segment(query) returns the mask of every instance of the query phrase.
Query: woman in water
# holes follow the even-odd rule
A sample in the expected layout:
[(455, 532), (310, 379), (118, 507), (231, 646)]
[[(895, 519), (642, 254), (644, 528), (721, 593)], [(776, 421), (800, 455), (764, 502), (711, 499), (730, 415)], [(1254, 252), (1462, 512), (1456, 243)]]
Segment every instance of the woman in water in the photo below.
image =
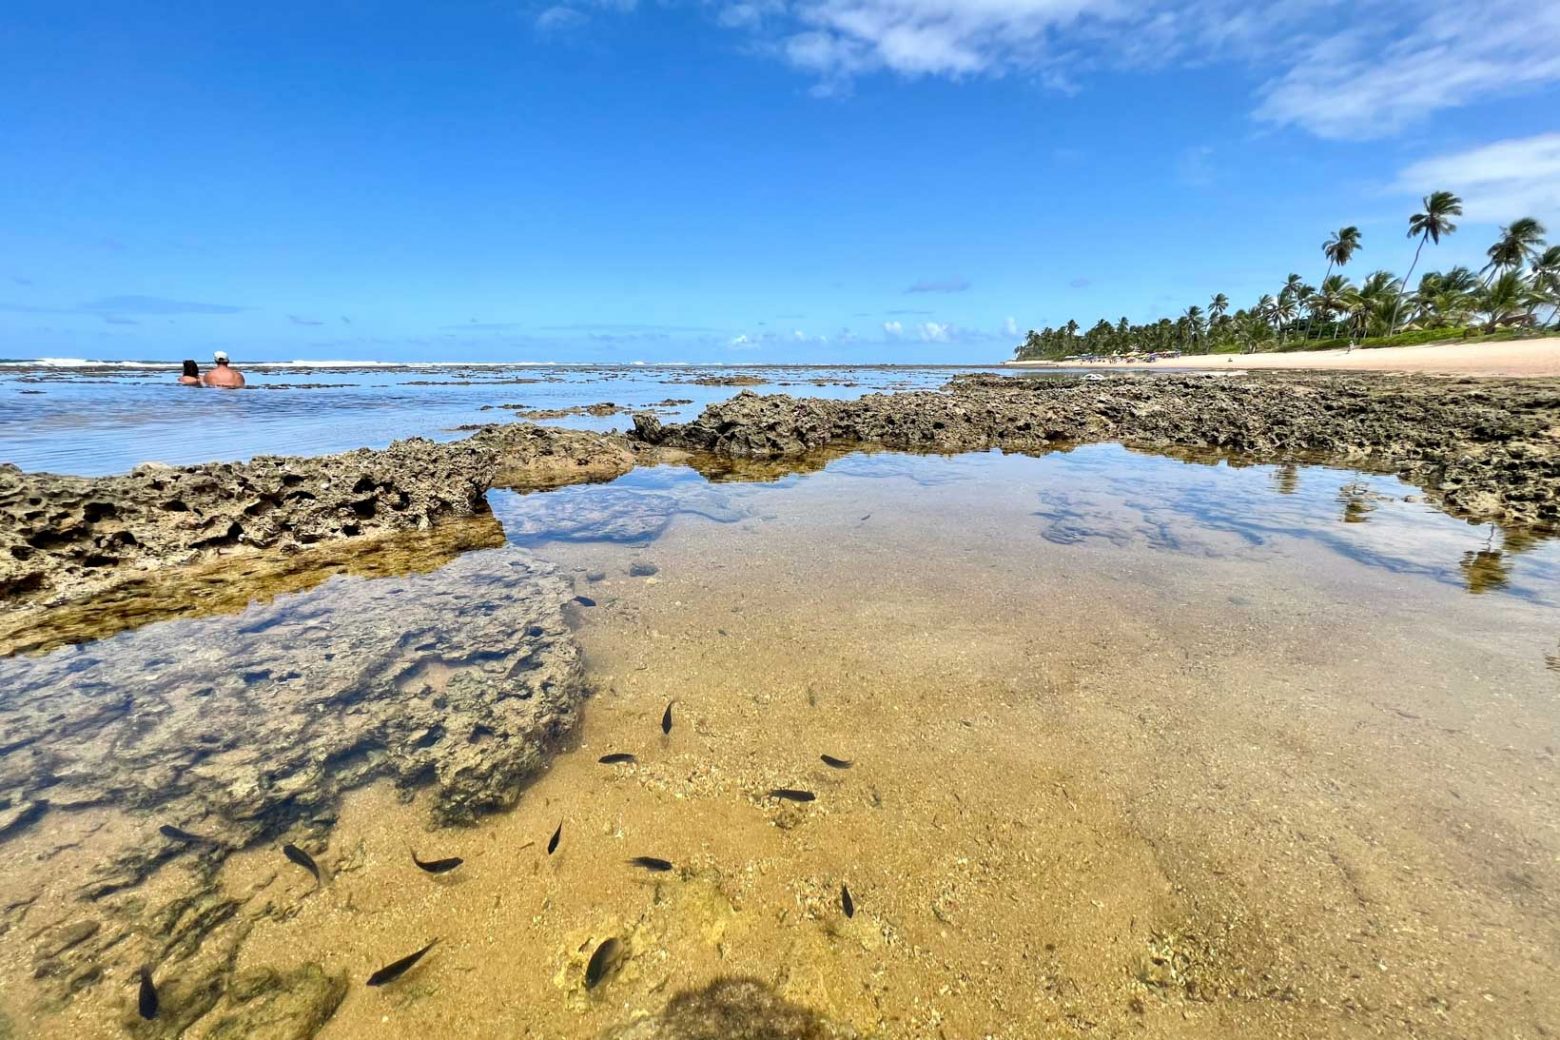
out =
[(183, 370), (182, 374), (179, 378), (179, 383), (185, 385), (201, 385), (200, 373), (197, 363), (193, 360), (185, 360), (183, 363)]

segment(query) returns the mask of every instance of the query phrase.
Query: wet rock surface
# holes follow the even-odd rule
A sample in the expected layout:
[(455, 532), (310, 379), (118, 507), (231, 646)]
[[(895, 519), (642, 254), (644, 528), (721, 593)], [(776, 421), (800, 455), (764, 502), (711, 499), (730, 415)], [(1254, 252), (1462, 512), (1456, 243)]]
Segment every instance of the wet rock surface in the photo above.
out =
[(1472, 519), (1551, 528), (1560, 524), (1560, 384), (1552, 380), (1458, 380), (1398, 377), (1301, 377), (1288, 375), (1235, 378), (1183, 377), (1126, 377), (1097, 381), (979, 376), (955, 379), (942, 390), (869, 395), (854, 401), (743, 394), (710, 406), (693, 422), (667, 426), (651, 415), (636, 415), (633, 436), (642, 443), (735, 458), (778, 458), (845, 444), (928, 451), (1006, 450), (1041, 451), (1058, 444), (1111, 440), (1162, 450), (1190, 447), (1214, 448), (1267, 460), (1332, 461), (1394, 473), (1426, 489), (1451, 512)]
[(685, 488), (676, 494), (615, 488), (593, 489), (587, 494), (573, 493), (568, 489), (541, 494), (495, 499), (493, 508), (509, 539), (524, 546), (546, 541), (648, 543), (661, 535), (677, 515), (695, 516), (719, 523), (730, 523), (742, 519), (747, 514), (716, 489)]
[(381, 451), (367, 449), (316, 458), (260, 457), (245, 463), (217, 463), (180, 467), (146, 465), (120, 476), (89, 478), (23, 472), (13, 465), (0, 465), (0, 599), (57, 603), (110, 587), (147, 570), (258, 550), (294, 550), (327, 541), (426, 529), (441, 519), (485, 511), (484, 495), (490, 486), (545, 487), (613, 477), (633, 466), (633, 456), (622, 437), (513, 424), (486, 427), (466, 440), (445, 444), (419, 439), (400, 441)]
[[(272, 890), (277, 876), (311, 880), (274, 850), (288, 840), (311, 852), (330, 875), (353, 866), (326, 839), (342, 792), (378, 779), (427, 789), (434, 824), (463, 823), (510, 805), (576, 719), (583, 688), (579, 653), (561, 614), (568, 586), (526, 552), (512, 547), (466, 554), (434, 574), (372, 580), (340, 578), (231, 618), (166, 623), (46, 656), (0, 660), (0, 846), (10, 861), (0, 935), (36, 962), (30, 973), (46, 996), (44, 1012), (59, 1013), (74, 999), (123, 1000), (133, 1035), (172, 1035), (199, 1022), (202, 1035), (307, 1037), (328, 1019), (345, 992), (346, 982), (311, 963), (237, 968), (237, 950), (257, 920), (287, 912)], [(142, 962), (154, 968), (164, 1009), (156, 1024), (136, 1020), (130, 980)], [(223, 865), (239, 853), (268, 856), (263, 879), (247, 887), (221, 881)]]

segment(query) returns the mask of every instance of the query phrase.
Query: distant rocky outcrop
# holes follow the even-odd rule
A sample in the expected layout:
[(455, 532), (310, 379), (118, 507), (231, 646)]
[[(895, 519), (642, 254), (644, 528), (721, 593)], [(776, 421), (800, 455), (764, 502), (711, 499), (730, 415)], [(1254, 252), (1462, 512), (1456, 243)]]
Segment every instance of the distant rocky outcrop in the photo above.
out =
[(1095, 380), (985, 376), (955, 379), (944, 390), (870, 395), (851, 401), (743, 393), (710, 406), (692, 422), (668, 426), (652, 415), (636, 415), (632, 437), (642, 443), (731, 458), (783, 458), (848, 445), (940, 452), (976, 450), (1042, 451), (1061, 444), (1112, 440), (1160, 450), (1192, 448), (1215, 449), (1273, 461), (1333, 461), (1397, 474), (1422, 487), (1450, 511), (1470, 519), (1550, 528), (1560, 525), (1560, 382), (1549, 380), (1463, 380), (1369, 376), (1302, 377), (1287, 375), (1237, 378), (1142, 376)]

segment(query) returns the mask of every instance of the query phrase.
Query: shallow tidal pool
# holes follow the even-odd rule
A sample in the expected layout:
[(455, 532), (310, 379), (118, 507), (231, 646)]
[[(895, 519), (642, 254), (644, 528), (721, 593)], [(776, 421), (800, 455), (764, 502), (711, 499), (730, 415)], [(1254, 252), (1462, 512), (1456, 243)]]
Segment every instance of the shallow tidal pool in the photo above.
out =
[[(732, 1013), (775, 1023), (768, 1036), (992, 1037), (1536, 1037), (1560, 1033), (1560, 551), (1553, 542), (1449, 519), (1396, 479), (1333, 468), (1176, 459), (1098, 444), (1044, 456), (847, 454), (799, 467), (647, 468), (606, 485), (490, 497), (510, 549), (476, 548), (406, 586), (424, 627), (455, 611), (502, 641), (499, 567), (519, 568), (569, 602), (562, 615), (591, 693), (557, 753), (510, 808), (466, 826), (433, 827), (429, 790), (382, 780), (354, 788), (307, 830), (324, 883), (287, 861), (271, 839), (216, 860), (173, 849), (144, 880), (96, 900), (102, 924), (79, 942), (106, 966), (85, 982), (57, 935), (82, 913), (84, 882), (123, 849), (156, 840), (157, 810), (116, 800), (52, 809), (0, 836), (0, 1001), (15, 1036), (164, 1036), (192, 994), (178, 974), (207, 957), (238, 980), (283, 976), (309, 961), (348, 980), (333, 1014), (301, 1033), (325, 1038), (730, 1036)], [(398, 578), (340, 576), (238, 613), (158, 621), (84, 646), (0, 662), (8, 686), (88, 651), (119, 676), (158, 672), (170, 647), (254, 643), (256, 618), (308, 615), (296, 646), (351, 631), (352, 589)], [(165, 1012), (151, 1023), (137, 1016), (135, 967), (154, 964)], [(222, 903), (239, 909), (170, 947), (171, 924)], [(391, 985), (368, 988), (368, 975), (437, 938), (432, 951)], [(194, 697), (137, 726), (195, 725), (209, 708)], [(721, 978), (755, 979), (741, 1000), (696, 1003)], [(184, 1034), (219, 1037), (227, 995)], [(296, 1016), (278, 1003), (274, 1033), (252, 1023), (249, 1035), (299, 1035)], [(591, 956), (610, 938), (620, 951), (586, 986)], [(415, 866), (410, 853), (464, 862), (437, 876)], [(437, 657), (436, 638), (394, 653)], [(145, 738), (129, 727), (105, 753)], [(199, 880), (206, 903), (179, 903)], [(360, 639), (342, 653), (384, 652)]]

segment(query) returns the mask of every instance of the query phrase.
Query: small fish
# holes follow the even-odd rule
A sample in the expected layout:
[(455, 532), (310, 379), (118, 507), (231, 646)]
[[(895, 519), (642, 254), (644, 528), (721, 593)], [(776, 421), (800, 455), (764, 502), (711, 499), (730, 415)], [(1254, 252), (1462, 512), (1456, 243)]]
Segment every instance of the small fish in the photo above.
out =
[(587, 965), (585, 977), (585, 986), (587, 990), (592, 989), (601, 982), (616, 967), (621, 955), (621, 944), (616, 937), (605, 940), (596, 950)]
[(585, 607), (592, 607), (596, 606), (596, 601), (588, 597), (581, 595), (574, 597), (574, 602)]
[(613, 765), (618, 764), (630, 764), (637, 761), (636, 756), (629, 753), (610, 753), (599, 758), (598, 761), (601, 764)]
[(669, 735), (673, 726), (672, 707), (674, 702), (668, 702), (661, 720), (661, 726), (663, 733)]
[(553, 854), (557, 848), (560, 842), (563, 824), (561, 821), (557, 828), (547, 844), (547, 851), (548, 855)]
[(214, 845), (218, 844), (214, 839), (189, 832), (174, 826), (165, 824), (159, 827), (159, 833), (172, 840), (193, 844), (205, 844)]
[(845, 760), (823, 753), (820, 757), (822, 762), (831, 768), (843, 770), (850, 769), (853, 764), (853, 760)]
[(673, 870), (673, 865), (670, 861), (656, 857), (644, 856), (637, 856), (628, 861), (632, 864), (645, 869), (657, 872), (666, 872)]
[(855, 911), (854, 901), (847, 887), (842, 882), (841, 889), (841, 903), (844, 914), (848, 918), (853, 918)]
[(367, 986), (380, 986), (393, 981), (398, 978), (411, 968), (436, 945), (439, 939), (435, 938), (427, 946), (376, 971), (367, 979)]
[(446, 873), (458, 867), (463, 863), (463, 859), (459, 857), (452, 857), (425, 862), (419, 859), (413, 850), (412, 857), (414, 864), (424, 871), (433, 874), (439, 874)]
[(151, 969), (147, 966), (142, 966), (139, 971), (138, 1011), (141, 1017), (146, 1020), (155, 1019), (158, 1013), (160, 1004), (158, 995), (153, 981)]
[(321, 871), (314, 859), (305, 851), (292, 844), (285, 844), (282, 850), (287, 859), (309, 871), (314, 877), (317, 883), (322, 883)]
[(859, 518), (859, 522), (864, 522), (869, 519), (870, 519), (873, 514), (872, 513), (868, 513)]
[(799, 802), (813, 802), (817, 796), (812, 792), (803, 790), (780, 788), (770, 791), (770, 797), (778, 799)]

